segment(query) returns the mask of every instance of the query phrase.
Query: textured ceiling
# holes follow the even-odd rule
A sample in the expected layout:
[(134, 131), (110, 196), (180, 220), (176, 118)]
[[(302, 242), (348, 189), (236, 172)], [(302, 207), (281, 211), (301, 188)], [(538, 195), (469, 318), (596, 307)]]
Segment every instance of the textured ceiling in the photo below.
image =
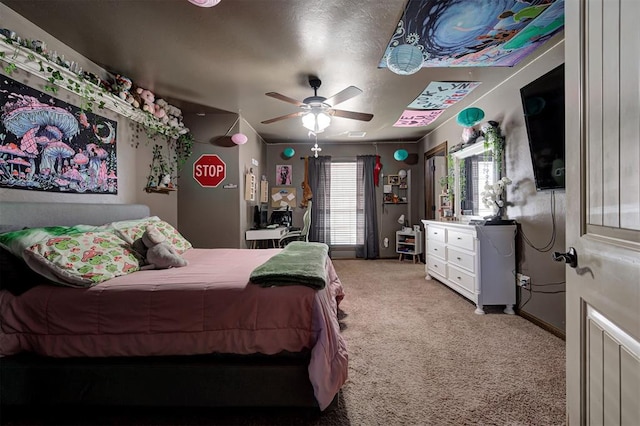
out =
[[(223, 0), (214, 8), (199, 8), (183, 0), (2, 0), (4, 4), (86, 57), (110, 71), (128, 76), (139, 86), (152, 90), (160, 97), (180, 100), (191, 110), (222, 110), (238, 113), (269, 143), (294, 143), (307, 141), (309, 136), (297, 118), (261, 125), (264, 120), (298, 111), (295, 105), (265, 96), (265, 92), (276, 92), (299, 101), (314, 94), (307, 80), (310, 74), (316, 75), (323, 81), (317, 95), (329, 97), (351, 85), (363, 89), (363, 93), (339, 105), (340, 109), (375, 114), (370, 123), (334, 117), (330, 127), (318, 136), (319, 141), (328, 142), (348, 141), (353, 142), (416, 141), (440, 123), (451, 117), (559, 40), (562, 34), (553, 38), (513, 68), (505, 67), (424, 68), (411, 76), (400, 76), (378, 66), (405, 8), (405, 0), (325, 0), (321, 1), (279, 0)], [(415, 128), (392, 127), (405, 109), (432, 81), (478, 81), (483, 83), (463, 100), (447, 110), (430, 126)], [(367, 132), (364, 138), (348, 138), (347, 132)]]

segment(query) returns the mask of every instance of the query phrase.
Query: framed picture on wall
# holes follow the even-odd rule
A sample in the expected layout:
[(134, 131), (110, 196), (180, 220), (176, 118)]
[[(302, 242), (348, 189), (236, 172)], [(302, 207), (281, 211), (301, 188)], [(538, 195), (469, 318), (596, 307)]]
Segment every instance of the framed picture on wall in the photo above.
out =
[(399, 176), (397, 175), (389, 175), (387, 176), (388, 180), (388, 184), (391, 185), (399, 185), (400, 181)]
[(292, 165), (276, 165), (276, 185), (292, 185)]

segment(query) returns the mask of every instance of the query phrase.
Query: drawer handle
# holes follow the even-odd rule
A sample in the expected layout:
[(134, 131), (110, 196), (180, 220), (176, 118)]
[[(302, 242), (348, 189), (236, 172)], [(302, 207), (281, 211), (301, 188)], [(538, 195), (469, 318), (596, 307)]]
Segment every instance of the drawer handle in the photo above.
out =
[(457, 260), (461, 260), (461, 257), (457, 257)]
[(461, 240), (463, 238), (461, 237), (457, 237), (457, 240)]
[(438, 249), (436, 248), (432, 249), (435, 251), (438, 251)]
[(461, 277), (459, 276), (456, 278), (461, 281)]
[(438, 268), (438, 265), (434, 265), (435, 268)]

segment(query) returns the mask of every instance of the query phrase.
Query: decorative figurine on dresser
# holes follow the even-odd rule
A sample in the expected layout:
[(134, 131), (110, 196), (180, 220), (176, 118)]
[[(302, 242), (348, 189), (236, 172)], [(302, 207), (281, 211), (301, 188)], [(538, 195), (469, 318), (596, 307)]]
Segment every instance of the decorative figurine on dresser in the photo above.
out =
[(425, 248), (426, 262), (426, 279), (438, 280), (476, 304), (475, 314), (484, 314), (484, 305), (505, 305), (504, 313), (514, 314), (513, 307), (516, 303), (515, 246), (516, 224), (489, 225), (458, 222), (446, 222), (427, 220), (422, 220), (426, 230)]

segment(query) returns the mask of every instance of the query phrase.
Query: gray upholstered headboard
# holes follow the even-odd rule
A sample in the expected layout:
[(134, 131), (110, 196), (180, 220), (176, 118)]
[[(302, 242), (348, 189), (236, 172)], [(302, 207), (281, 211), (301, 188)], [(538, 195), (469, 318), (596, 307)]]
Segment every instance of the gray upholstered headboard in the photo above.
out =
[(100, 225), (115, 221), (130, 219), (143, 218), (150, 215), (149, 207), (141, 204), (105, 204), (83, 203), (55, 203), (33, 202), (4, 202), (0, 203), (0, 225), (17, 226), (21, 227), (68, 226), (79, 224)]

